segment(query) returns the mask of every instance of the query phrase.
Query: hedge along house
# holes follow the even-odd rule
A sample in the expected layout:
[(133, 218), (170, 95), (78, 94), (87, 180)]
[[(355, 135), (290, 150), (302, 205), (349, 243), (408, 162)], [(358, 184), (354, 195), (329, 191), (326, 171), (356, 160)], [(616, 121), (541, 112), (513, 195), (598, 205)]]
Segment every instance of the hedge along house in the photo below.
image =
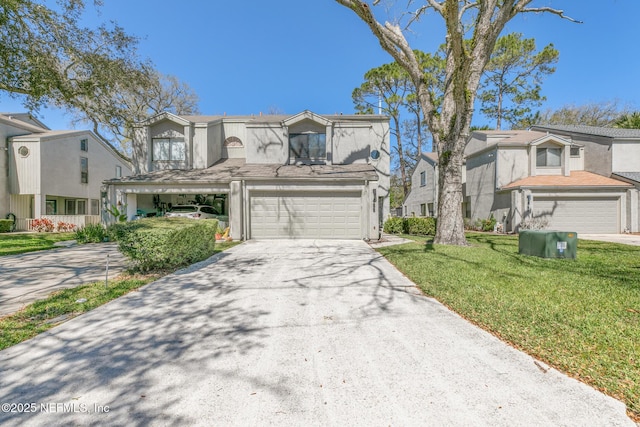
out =
[(133, 145), (134, 176), (106, 181), (104, 189), (110, 204), (126, 206), (128, 219), (140, 214), (157, 215), (177, 204), (196, 203), (210, 204), (228, 218), (232, 239), (293, 238), (374, 239), (379, 238), (382, 222), (389, 214), (388, 196), (390, 179), (389, 126), (388, 117), (372, 115), (318, 115), (307, 110), (295, 115), (223, 116), (177, 116), (170, 113), (161, 113), (137, 125)]
[(44, 124), (25, 113), (0, 113), (0, 137), (6, 143), (0, 152), (1, 166), (5, 171), (0, 174), (0, 216), (4, 218), (11, 213), (16, 217), (16, 229), (29, 230), (32, 220), (47, 217), (55, 223), (60, 221), (82, 226), (88, 223), (98, 223), (101, 219), (100, 199), (102, 182), (106, 179), (131, 173), (131, 164), (109, 144), (90, 131), (82, 130), (51, 130)]

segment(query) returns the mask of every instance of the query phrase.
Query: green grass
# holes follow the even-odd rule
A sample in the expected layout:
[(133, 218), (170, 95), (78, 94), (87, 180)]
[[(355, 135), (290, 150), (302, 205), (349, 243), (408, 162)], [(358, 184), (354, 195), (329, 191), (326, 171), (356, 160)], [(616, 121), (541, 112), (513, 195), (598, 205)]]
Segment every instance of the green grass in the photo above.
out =
[(0, 255), (10, 255), (42, 250), (53, 248), (56, 242), (75, 239), (75, 233), (31, 233), (27, 234), (19, 233), (2, 233), (0, 236)]
[(518, 237), (486, 234), (469, 234), (467, 238), (472, 247), (457, 247), (429, 244), (423, 238), (409, 244), (380, 248), (380, 252), (421, 288), (425, 294), (434, 297), (464, 317), (535, 357), (625, 402), (630, 413), (636, 420), (640, 415), (640, 247), (592, 241), (578, 241), (577, 260), (547, 259), (518, 255)]
[[(77, 316), (93, 309), (172, 272), (173, 271), (157, 271), (144, 275), (132, 275), (124, 274), (108, 282), (107, 288), (104, 281), (96, 282), (54, 292), (45, 299), (34, 302), (15, 314), (0, 318), (0, 350), (14, 345), (31, 338), (53, 327), (63, 321)], [(222, 242), (216, 244), (215, 253), (222, 252), (242, 242)], [(79, 299), (86, 299), (86, 302), (78, 303)], [(65, 316), (57, 321), (53, 320), (62, 316)]]

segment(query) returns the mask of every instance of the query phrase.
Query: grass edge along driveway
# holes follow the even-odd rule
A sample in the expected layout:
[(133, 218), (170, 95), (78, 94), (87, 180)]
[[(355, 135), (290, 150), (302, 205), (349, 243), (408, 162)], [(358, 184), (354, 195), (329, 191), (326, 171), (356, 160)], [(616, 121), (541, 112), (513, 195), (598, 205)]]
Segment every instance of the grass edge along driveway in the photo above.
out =
[(468, 234), (470, 247), (435, 245), (417, 237), (415, 243), (379, 248), (379, 252), (422, 289), (425, 294), (435, 298), (462, 316), (521, 350), (625, 403), (629, 414), (636, 421), (640, 421), (640, 247), (619, 244), (579, 240), (576, 260), (545, 259), (518, 254), (518, 237), (487, 234)]
[(5, 255), (13, 255), (42, 250), (55, 248), (54, 244), (57, 242), (71, 240), (75, 239), (75, 233), (70, 232), (68, 233), (4, 233), (0, 234), (0, 256)]
[[(95, 282), (53, 292), (47, 298), (33, 302), (16, 313), (0, 318), (0, 351), (4, 349), (34, 337), (65, 321), (82, 314), (135, 290), (164, 276), (173, 272), (173, 270), (156, 271), (145, 274), (122, 274), (115, 278), (109, 280), (106, 287), (104, 281)], [(216, 246), (214, 255), (224, 251), (242, 242), (218, 242)]]

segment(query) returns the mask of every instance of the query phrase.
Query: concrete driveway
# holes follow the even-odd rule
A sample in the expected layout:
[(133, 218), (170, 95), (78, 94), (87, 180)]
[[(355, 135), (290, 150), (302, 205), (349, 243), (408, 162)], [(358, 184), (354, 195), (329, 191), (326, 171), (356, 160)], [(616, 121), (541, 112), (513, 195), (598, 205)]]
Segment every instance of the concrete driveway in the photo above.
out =
[(27, 304), (46, 297), (53, 291), (105, 279), (107, 254), (109, 257), (109, 278), (114, 277), (126, 268), (126, 262), (124, 256), (118, 251), (115, 243), (102, 243), (81, 245), (15, 255), (0, 256), (0, 317), (17, 311)]
[(0, 413), (0, 425), (126, 425), (130, 426), (233, 425), (361, 425), (372, 426), (405, 425), (570, 426), (636, 426), (625, 416), (625, 405), (551, 369), (536, 365), (534, 360), (460, 318), (435, 301), (421, 295), (412, 283), (362, 241), (251, 241), (163, 279), (60, 326), (32, 340), (0, 352), (0, 403), (34, 403), (34, 413)]
[(617, 243), (631, 245), (636, 246), (640, 246), (640, 234), (578, 234), (578, 239), (591, 240), (595, 240), (607, 242)]

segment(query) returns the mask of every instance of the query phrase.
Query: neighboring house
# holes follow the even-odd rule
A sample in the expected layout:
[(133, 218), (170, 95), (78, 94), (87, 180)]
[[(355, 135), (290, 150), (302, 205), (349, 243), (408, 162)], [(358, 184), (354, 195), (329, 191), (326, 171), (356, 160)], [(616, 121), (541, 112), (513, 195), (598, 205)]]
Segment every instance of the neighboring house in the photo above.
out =
[[(623, 129), (586, 126), (553, 125), (543, 126), (539, 125), (531, 128), (535, 130), (549, 132), (569, 138), (585, 147), (584, 169), (589, 171), (633, 184), (636, 188), (640, 190), (640, 129)], [(638, 212), (640, 212), (640, 201), (637, 192), (630, 192), (626, 204), (627, 210), (628, 230), (632, 232), (640, 231)]]
[(626, 230), (638, 231), (638, 191), (631, 183), (612, 172), (612, 165), (623, 165), (628, 169), (634, 161), (623, 161), (625, 154), (637, 162), (639, 145), (629, 139), (609, 141), (609, 157), (605, 156), (600, 138), (593, 134), (556, 133), (556, 129), (535, 128), (539, 130), (523, 131), (476, 131), (472, 133), (465, 150), (465, 169), (463, 215), (472, 220), (485, 219), (493, 215), (506, 232), (518, 231), (523, 222), (536, 222), (550, 229), (573, 231), (580, 233), (619, 233)]
[(110, 203), (126, 206), (129, 219), (139, 214), (154, 215), (162, 214), (173, 205), (198, 202), (212, 205), (222, 214), (228, 216), (231, 237), (235, 239), (276, 238), (305, 238), (374, 239), (379, 238), (381, 222), (389, 215), (389, 126), (387, 117), (371, 115), (339, 115), (323, 116), (306, 111), (292, 116), (276, 115), (242, 116), (177, 116), (170, 113), (162, 113), (138, 124), (133, 145), (135, 175), (107, 181)]
[(102, 182), (106, 179), (131, 174), (131, 164), (107, 143), (89, 131), (54, 131), (27, 114), (0, 113), (0, 140), (5, 141), (0, 153), (0, 164), (4, 170), (0, 175), (0, 217), (4, 218), (10, 213), (16, 216), (18, 230), (30, 229), (31, 220), (47, 216), (55, 222), (61, 221), (81, 225), (100, 221), (101, 208), (100, 203)]
[(422, 154), (411, 177), (411, 186), (410, 191), (403, 203), (403, 216), (411, 216), (432, 217), (437, 216), (438, 174), (437, 163), (438, 165), (438, 157), (437, 153), (431, 152)]

